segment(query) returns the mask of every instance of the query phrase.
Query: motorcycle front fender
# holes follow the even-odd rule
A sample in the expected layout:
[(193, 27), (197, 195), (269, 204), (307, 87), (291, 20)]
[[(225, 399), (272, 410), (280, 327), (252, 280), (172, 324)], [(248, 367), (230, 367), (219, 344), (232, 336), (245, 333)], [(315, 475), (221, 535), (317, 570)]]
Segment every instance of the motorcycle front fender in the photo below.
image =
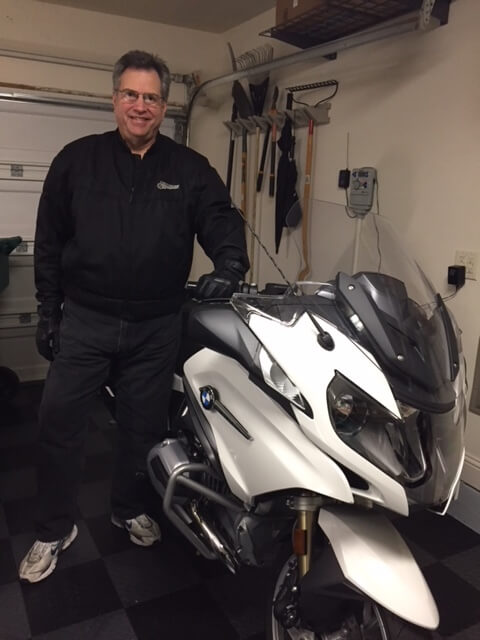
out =
[(416, 562), (406, 544), (390, 521), (384, 516), (358, 508), (338, 505), (320, 509), (318, 524), (329, 540), (341, 570), (346, 580), (368, 597), (399, 617), (415, 625), (429, 629), (438, 628), (439, 616), (437, 607), (430, 590)]

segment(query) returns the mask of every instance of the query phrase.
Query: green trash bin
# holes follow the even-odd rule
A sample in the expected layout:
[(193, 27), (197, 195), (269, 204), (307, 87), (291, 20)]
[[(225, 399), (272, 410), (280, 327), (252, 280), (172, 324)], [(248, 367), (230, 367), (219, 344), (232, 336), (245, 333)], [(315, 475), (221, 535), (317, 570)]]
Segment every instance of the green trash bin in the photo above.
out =
[[(9, 285), (9, 254), (23, 241), (19, 235), (14, 237), (0, 238), (0, 293)], [(19, 381), (18, 377), (15, 372), (8, 368), (0, 366), (0, 409), (2, 401), (8, 401), (12, 399), (18, 389)]]
[(16, 237), (0, 238), (0, 293), (9, 285), (9, 254), (22, 242), (22, 238), (19, 236), (14, 236)]

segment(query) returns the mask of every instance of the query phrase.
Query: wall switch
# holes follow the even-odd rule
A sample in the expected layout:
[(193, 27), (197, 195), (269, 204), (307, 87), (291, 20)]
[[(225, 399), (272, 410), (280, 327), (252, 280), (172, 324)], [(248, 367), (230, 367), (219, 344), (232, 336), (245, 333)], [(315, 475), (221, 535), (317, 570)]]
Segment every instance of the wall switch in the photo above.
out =
[(475, 280), (477, 279), (477, 273), (478, 253), (472, 251), (460, 250), (456, 250), (455, 257), (455, 264), (459, 265), (463, 265), (466, 267), (466, 271), (465, 275), (466, 279)]

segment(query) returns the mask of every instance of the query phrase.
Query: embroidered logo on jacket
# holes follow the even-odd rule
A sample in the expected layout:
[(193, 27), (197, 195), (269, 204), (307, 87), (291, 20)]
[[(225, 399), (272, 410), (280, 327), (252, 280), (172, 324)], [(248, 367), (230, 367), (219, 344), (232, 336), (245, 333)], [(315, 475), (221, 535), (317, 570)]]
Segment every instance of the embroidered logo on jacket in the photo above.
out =
[(157, 186), (157, 189), (162, 190), (178, 190), (180, 186), (179, 184), (170, 184), (166, 182), (162, 181), (159, 181), (156, 186)]

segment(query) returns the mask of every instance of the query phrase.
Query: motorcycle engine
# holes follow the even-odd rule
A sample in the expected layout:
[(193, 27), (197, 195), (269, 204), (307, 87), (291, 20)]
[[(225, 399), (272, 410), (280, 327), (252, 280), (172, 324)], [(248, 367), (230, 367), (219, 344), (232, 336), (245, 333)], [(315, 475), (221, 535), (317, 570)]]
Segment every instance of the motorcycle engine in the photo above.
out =
[[(291, 510), (285, 508), (285, 499), (260, 502), (252, 511), (238, 510), (238, 503), (232, 495), (220, 472), (207, 473), (208, 469), (213, 469), (207, 463), (200, 444), (183, 434), (176, 438), (167, 438), (153, 447), (148, 457), (148, 468), (151, 481), (156, 491), (164, 498), (170, 480), (177, 470), (190, 464), (197, 463), (196, 468), (203, 467), (205, 471), (191, 471), (186, 468), (182, 475), (195, 481), (197, 488), (187, 488), (176, 481), (172, 501), (184, 516), (184, 522), (195, 522), (202, 538), (208, 540), (210, 545), (223, 562), (233, 571), (238, 562), (246, 565), (264, 567), (273, 565), (282, 547), (282, 542), (289, 538), (292, 526), (291, 517)], [(232, 499), (232, 510), (226, 504)], [(214, 494), (218, 495), (218, 500), (214, 499)]]
[(192, 461), (187, 454), (185, 448), (180, 440), (175, 438), (167, 438), (153, 447), (150, 452), (148, 460), (151, 480), (156, 490), (162, 495), (164, 495), (168, 481), (174, 471), (183, 465), (188, 464)]

